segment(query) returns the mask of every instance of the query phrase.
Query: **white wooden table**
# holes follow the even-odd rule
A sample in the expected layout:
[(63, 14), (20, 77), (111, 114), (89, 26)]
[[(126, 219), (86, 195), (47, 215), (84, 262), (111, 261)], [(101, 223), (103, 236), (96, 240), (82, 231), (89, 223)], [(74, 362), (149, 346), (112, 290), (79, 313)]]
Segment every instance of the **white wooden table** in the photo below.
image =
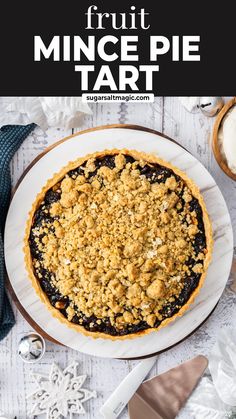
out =
[[(42, 361), (34, 366), (22, 363), (19, 359), (16, 351), (18, 341), (23, 334), (29, 332), (31, 328), (14, 307), (16, 318), (16, 325), (6, 339), (0, 342), (0, 409), (11, 418), (15, 416), (19, 419), (32, 418), (27, 395), (33, 391), (35, 387), (29, 374), (33, 371), (48, 373), (50, 365), (55, 360), (62, 368), (73, 360), (78, 360), (81, 367), (81, 372), (88, 375), (87, 386), (98, 391), (98, 399), (89, 401), (85, 406), (87, 413), (83, 418), (88, 419), (96, 419), (100, 417), (98, 409), (129, 371), (136, 365), (137, 361), (108, 360), (87, 356), (64, 347), (48, 342), (46, 353)], [(156, 98), (154, 104), (97, 104), (92, 106), (93, 115), (84, 118), (81, 126), (73, 131), (81, 130), (99, 125), (118, 123), (128, 123), (141, 125), (155, 129), (175, 139), (185, 147), (207, 167), (217, 182), (225, 198), (230, 212), (234, 230), (234, 234), (236, 237), (236, 183), (225, 176), (215, 161), (211, 150), (210, 141), (211, 131), (214, 119), (208, 118), (199, 113), (191, 114), (184, 109), (177, 98)], [(236, 305), (236, 282), (231, 278), (217, 307), (214, 312), (204, 325), (192, 336), (174, 348), (160, 355), (156, 364), (151, 372), (150, 376), (160, 373), (200, 353), (207, 355), (210, 351), (214, 343), (220, 328), (230, 324), (235, 327)], [(48, 129), (45, 134), (38, 128), (26, 140), (15, 156), (11, 166), (13, 185), (30, 162), (49, 145), (72, 133), (61, 129)], [(182, 411), (180, 418), (190, 418), (188, 412)], [(120, 419), (128, 419), (128, 413), (124, 412)]]

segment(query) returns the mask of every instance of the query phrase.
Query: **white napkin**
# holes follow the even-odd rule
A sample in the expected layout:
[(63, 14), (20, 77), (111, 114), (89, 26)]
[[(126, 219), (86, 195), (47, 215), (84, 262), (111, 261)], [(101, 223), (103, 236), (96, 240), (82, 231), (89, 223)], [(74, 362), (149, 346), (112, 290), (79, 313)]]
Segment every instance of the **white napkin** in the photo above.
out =
[(233, 329), (226, 329), (222, 330), (214, 347), (209, 360), (209, 368), (212, 378), (215, 387), (218, 394), (224, 403), (226, 403), (231, 406), (236, 406), (236, 331)]
[(190, 418), (199, 419), (225, 419), (226, 417), (230, 418), (230, 416), (233, 412), (232, 408), (224, 403), (219, 397), (212, 381), (207, 377), (203, 377), (200, 383), (188, 401), (184, 409), (185, 414)]
[(81, 122), (81, 117), (85, 114), (90, 114), (92, 113), (87, 103), (82, 102), (81, 97), (5, 97), (0, 98), (0, 126), (7, 124), (26, 124), (34, 122), (44, 130), (45, 130), (49, 127), (62, 127), (66, 129), (70, 129), (79, 126)]
[(209, 370), (212, 377), (203, 377), (200, 383), (187, 403), (185, 409), (191, 418), (198, 419), (214, 419), (235, 418), (236, 408), (236, 330), (229, 328), (221, 329), (216, 343), (209, 357)]

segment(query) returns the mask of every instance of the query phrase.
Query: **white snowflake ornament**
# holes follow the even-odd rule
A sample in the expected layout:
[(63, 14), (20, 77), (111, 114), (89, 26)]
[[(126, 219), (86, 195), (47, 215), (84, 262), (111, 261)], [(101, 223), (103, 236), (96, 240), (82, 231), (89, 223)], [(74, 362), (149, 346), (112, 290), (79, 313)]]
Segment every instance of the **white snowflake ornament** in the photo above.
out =
[(46, 419), (58, 419), (62, 417), (72, 419), (73, 414), (86, 414), (85, 410), (83, 406), (83, 403), (88, 400), (96, 397), (96, 392), (81, 387), (86, 379), (86, 375), (77, 375), (78, 365), (77, 361), (72, 363), (62, 371), (57, 364), (53, 363), (48, 378), (44, 375), (35, 373), (32, 375), (34, 380), (37, 384), (38, 390), (33, 393), (29, 397), (34, 403), (30, 414), (37, 415), (46, 414)]

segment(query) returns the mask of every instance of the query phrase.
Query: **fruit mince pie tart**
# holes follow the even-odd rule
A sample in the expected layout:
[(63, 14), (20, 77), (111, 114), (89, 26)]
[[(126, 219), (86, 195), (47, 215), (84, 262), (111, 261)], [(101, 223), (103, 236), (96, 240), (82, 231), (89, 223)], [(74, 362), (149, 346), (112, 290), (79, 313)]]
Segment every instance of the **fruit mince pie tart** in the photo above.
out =
[(39, 194), (32, 208), (27, 225), (24, 250), (27, 269), (33, 285), (42, 300), (56, 317), (78, 331), (90, 336), (114, 339), (134, 338), (160, 329), (185, 312), (193, 301), (202, 286), (211, 257), (212, 247), (212, 235), (211, 226), (203, 199), (197, 187), (183, 172), (157, 157), (140, 152), (125, 150), (107, 150), (89, 155), (70, 163), (51, 179)]

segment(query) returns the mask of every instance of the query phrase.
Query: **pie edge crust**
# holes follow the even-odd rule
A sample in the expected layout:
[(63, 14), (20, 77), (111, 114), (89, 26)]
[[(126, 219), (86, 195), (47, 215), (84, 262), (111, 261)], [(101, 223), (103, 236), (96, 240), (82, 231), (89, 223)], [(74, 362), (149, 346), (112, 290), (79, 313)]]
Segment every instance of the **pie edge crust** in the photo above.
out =
[[(181, 317), (194, 301), (200, 290), (203, 285), (212, 256), (213, 244), (212, 227), (204, 200), (197, 185), (182, 171), (170, 163), (162, 159), (156, 155), (129, 149), (107, 149), (101, 152), (95, 152), (79, 158), (72, 162), (71, 161), (66, 165), (49, 180), (37, 195), (29, 213), (26, 225), (23, 250), (26, 269), (34, 289), (42, 302), (46, 304), (47, 308), (53, 316), (69, 327), (86, 336), (114, 340), (121, 340), (137, 338), (159, 330), (175, 320), (177, 317)], [(120, 336), (114, 336), (104, 333), (87, 331), (83, 326), (73, 323), (66, 319), (60, 311), (51, 305), (47, 296), (38, 284), (38, 280), (34, 274), (30, 248), (28, 241), (34, 214), (41, 203), (47, 191), (64, 177), (70, 171), (81, 165), (90, 158), (100, 158), (106, 155), (115, 155), (120, 153), (131, 156), (137, 160), (144, 160), (148, 163), (157, 163), (170, 169), (184, 180), (190, 189), (193, 195), (198, 201), (202, 209), (207, 248), (208, 252), (204, 260), (204, 270), (200, 278), (198, 285), (191, 295), (187, 302), (181, 307), (179, 311), (172, 316), (163, 320), (157, 328), (149, 328), (138, 332)]]

